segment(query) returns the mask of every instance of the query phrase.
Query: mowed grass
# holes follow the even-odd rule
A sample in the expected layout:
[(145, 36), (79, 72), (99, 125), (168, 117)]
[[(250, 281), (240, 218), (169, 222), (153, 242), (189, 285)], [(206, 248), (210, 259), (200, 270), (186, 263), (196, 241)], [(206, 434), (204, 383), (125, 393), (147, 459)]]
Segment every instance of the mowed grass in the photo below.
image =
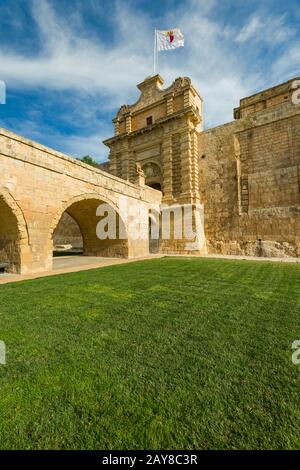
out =
[(300, 366), (292, 365), (292, 341), (300, 338), (300, 266), (295, 264), (260, 262), (163, 258), (0, 286), (0, 338), (7, 344), (7, 365), (0, 365), (0, 449), (246, 449), (300, 449)]

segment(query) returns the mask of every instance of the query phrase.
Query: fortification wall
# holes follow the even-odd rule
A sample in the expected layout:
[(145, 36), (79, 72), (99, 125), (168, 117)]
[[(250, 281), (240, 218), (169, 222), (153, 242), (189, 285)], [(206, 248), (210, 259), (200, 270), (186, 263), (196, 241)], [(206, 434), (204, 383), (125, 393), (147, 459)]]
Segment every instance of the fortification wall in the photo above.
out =
[(258, 112), (249, 113), (245, 117), (226, 125), (211, 129), (199, 135), (199, 183), (201, 199), (205, 208), (205, 229), (208, 252), (228, 254), (266, 256), (300, 256), (300, 109), (289, 101), (282, 103), (277, 107), (268, 107)]

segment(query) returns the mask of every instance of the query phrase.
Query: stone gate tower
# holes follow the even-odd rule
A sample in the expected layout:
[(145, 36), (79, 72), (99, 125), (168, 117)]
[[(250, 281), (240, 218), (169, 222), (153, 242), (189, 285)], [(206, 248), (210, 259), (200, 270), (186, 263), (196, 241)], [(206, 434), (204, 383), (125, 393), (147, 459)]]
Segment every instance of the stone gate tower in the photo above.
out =
[(192, 85), (189, 77), (177, 78), (169, 88), (162, 89), (163, 79), (157, 75), (149, 78), (137, 86), (141, 92), (140, 98), (135, 104), (122, 106), (113, 120), (115, 128), (115, 136), (103, 142), (110, 148), (109, 163), (109, 172), (132, 182), (136, 182), (136, 163), (140, 164), (145, 176), (145, 183), (150, 186), (163, 191), (163, 203), (183, 203), (198, 202), (199, 196), (198, 186), (197, 143), (197, 132), (202, 131), (202, 100)]
[[(137, 102), (132, 105), (122, 105), (113, 121), (115, 130), (115, 136), (103, 142), (110, 148), (109, 161), (109, 172), (133, 183), (138, 182), (137, 175), (137, 168), (143, 171), (145, 178), (145, 184), (162, 191), (164, 204), (200, 204), (198, 166), (198, 133), (203, 130), (202, 115), (202, 99), (192, 85), (190, 79), (186, 77), (177, 78), (170, 87), (162, 89), (163, 79), (157, 75), (146, 79), (137, 86), (141, 93)], [(170, 242), (163, 241), (163, 252), (184, 252), (184, 240), (174, 240)]]

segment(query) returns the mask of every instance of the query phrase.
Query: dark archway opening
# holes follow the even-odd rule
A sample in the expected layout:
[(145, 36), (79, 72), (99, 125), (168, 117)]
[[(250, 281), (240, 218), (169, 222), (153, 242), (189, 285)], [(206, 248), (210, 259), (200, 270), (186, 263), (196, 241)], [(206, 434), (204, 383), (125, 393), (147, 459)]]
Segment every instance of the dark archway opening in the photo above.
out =
[(161, 184), (159, 183), (151, 183), (153, 184), (149, 184), (147, 185), (154, 189), (161, 191), (162, 191)]
[[(58, 252), (57, 247), (60, 246), (66, 249), (59, 254), (71, 255), (69, 254), (93, 257), (111, 257), (126, 258), (128, 255), (128, 242), (126, 238), (126, 233), (122, 219), (116, 211), (104, 202), (100, 200), (92, 198), (86, 198), (73, 203), (66, 209), (52, 235), (54, 250), (56, 257)], [(116, 228), (115, 232), (115, 236), (110, 236), (104, 239), (100, 239), (97, 232), (97, 226), (101, 220), (107, 218), (107, 212), (100, 216), (97, 213), (97, 209), (105, 203), (104, 207), (109, 208), (114, 215)], [(120, 231), (124, 236), (120, 236)]]
[(75, 219), (65, 210), (57, 226), (54, 231), (53, 236), (53, 256), (56, 257), (60, 256), (81, 255), (83, 254), (83, 239), (81, 231), (79, 226)]

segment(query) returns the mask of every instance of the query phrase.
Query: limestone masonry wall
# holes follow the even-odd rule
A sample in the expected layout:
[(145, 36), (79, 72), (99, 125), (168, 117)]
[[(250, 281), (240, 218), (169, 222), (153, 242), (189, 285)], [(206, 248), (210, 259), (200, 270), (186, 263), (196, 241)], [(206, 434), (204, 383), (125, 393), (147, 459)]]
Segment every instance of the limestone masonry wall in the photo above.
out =
[[(52, 269), (53, 233), (64, 212), (67, 211), (79, 225), (84, 242), (84, 254), (96, 256), (117, 256), (138, 257), (149, 253), (148, 241), (138, 241), (131, 239), (99, 240), (96, 235), (96, 226), (100, 219), (96, 215), (96, 209), (103, 202), (108, 204), (119, 213), (120, 196), (127, 196), (129, 205), (139, 203), (148, 207), (149, 204), (160, 203), (161, 197), (160, 193), (148, 187), (140, 187), (71, 158), (65, 155), (14, 134), (4, 129), (0, 130), (0, 261), (9, 261), (9, 271), (25, 273), (43, 271)], [(117, 223), (121, 224), (122, 214), (121, 214)], [(147, 219), (140, 222), (146, 225)]]
[[(293, 80), (241, 99), (239, 107), (234, 110), (235, 121), (203, 132), (202, 100), (187, 77), (176, 79), (170, 87), (163, 90), (161, 76), (148, 77), (139, 87), (141, 95), (136, 104), (121, 107), (115, 118), (115, 136), (105, 141), (110, 149), (110, 172), (131, 182), (136, 178), (134, 169), (137, 161), (145, 172), (146, 184), (152, 185), (154, 172), (159, 173), (155, 182), (159, 182), (163, 193), (163, 202), (167, 204), (201, 204), (204, 208), (206, 247), (201, 252), (246, 255), (273, 256), (300, 256), (299, 232), (300, 202), (300, 107), (292, 104)], [(180, 240), (161, 241), (160, 248), (163, 253), (186, 253), (184, 239)], [(153, 123), (149, 126), (146, 117), (152, 115)]]
[(233, 122), (199, 134), (199, 185), (201, 198), (205, 207), (205, 229), (208, 251), (214, 253), (266, 256), (300, 256), (300, 109), (284, 98), (275, 107), (268, 106), (258, 112), (246, 113), (246, 117)]
[[(149, 254), (149, 240), (135, 240), (134, 236), (115, 240), (99, 240), (95, 231), (97, 224), (96, 209), (102, 202), (106, 202), (118, 212), (117, 226), (122, 226), (123, 222), (120, 204), (120, 196), (126, 195), (131, 205), (138, 203), (147, 209), (139, 223), (142, 228), (148, 228), (148, 211), (151, 204), (182, 205), (192, 206), (195, 225), (195, 207), (204, 209), (205, 239), (198, 232), (190, 252), (185, 235), (181, 232), (179, 238), (164, 239), (154, 248), (162, 253), (187, 254), (214, 253), (265, 256), (300, 256), (300, 105), (292, 104), (293, 80), (240, 100), (240, 107), (234, 110), (235, 121), (203, 132), (202, 100), (187, 77), (179, 77), (166, 89), (162, 88), (163, 80), (157, 74), (138, 85), (142, 95), (135, 104), (122, 106), (114, 119), (115, 135), (104, 142), (110, 149), (109, 162), (99, 165), (103, 170), (86, 165), (63, 154), (0, 128), (0, 262), (9, 262), (9, 271), (25, 273), (52, 269), (53, 234), (55, 243), (70, 240), (71, 235), (82, 239), (83, 251), (85, 255), (138, 257)], [(68, 213), (78, 226), (75, 231), (69, 218), (64, 216), (59, 227), (55, 230), (64, 213)]]

